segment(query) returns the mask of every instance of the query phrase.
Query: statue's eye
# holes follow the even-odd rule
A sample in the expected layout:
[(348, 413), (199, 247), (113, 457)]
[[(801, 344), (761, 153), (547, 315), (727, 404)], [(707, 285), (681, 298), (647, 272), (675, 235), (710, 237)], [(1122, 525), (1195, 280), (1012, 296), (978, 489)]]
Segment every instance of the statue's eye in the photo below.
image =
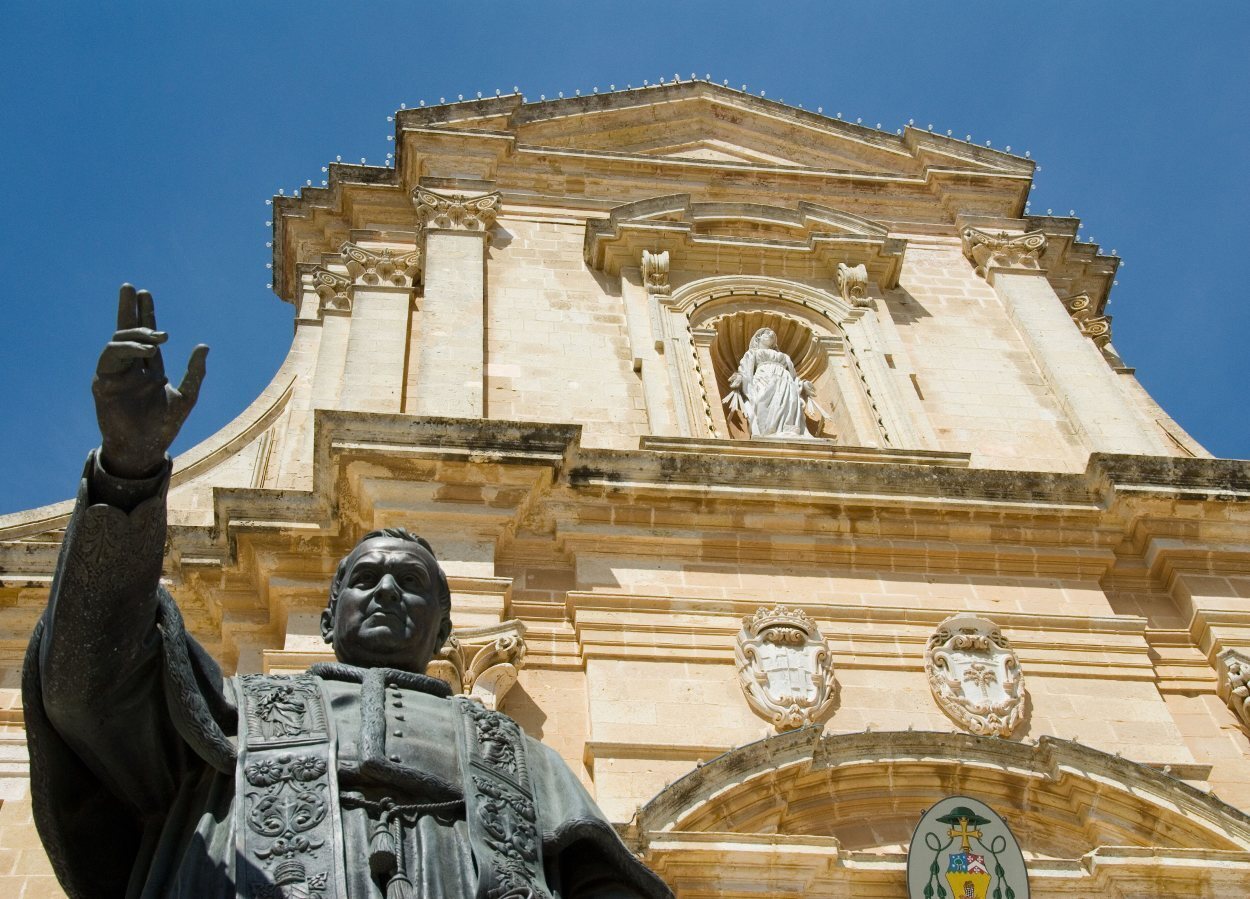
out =
[(410, 573), (404, 575), (401, 579), (401, 583), (405, 589), (414, 592), (421, 590), (424, 586), (424, 579), (415, 573)]
[(352, 579), (352, 586), (358, 588), (367, 588), (373, 586), (378, 580), (376, 572), (369, 570), (356, 572)]

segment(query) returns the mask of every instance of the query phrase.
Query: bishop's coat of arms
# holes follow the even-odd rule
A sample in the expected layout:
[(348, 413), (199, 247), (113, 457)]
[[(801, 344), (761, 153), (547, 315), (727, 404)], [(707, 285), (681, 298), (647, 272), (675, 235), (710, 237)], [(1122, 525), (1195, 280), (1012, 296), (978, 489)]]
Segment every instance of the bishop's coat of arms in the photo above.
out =
[(778, 731), (794, 729), (818, 720), (834, 703), (837, 689), (828, 649), (815, 623), (801, 610), (776, 605), (771, 609), (760, 607), (753, 616), (746, 616), (737, 638), (735, 653), (741, 685), (752, 709), (772, 723)]
[(925, 653), (925, 667), (933, 694), (940, 707), (966, 730), (979, 735), (1010, 736), (1023, 717), (1025, 691), (1018, 656), (993, 621), (970, 615), (956, 615), (944, 620), (930, 638)]

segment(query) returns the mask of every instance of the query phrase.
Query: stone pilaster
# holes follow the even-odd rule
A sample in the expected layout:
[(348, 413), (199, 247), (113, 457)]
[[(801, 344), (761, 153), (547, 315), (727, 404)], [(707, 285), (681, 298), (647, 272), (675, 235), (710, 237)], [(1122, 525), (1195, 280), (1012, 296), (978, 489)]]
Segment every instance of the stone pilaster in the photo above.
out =
[(346, 241), (339, 250), (352, 281), (350, 296), (351, 325), (348, 336), (339, 405), (342, 409), (379, 412), (400, 412), (402, 407), (414, 281), (420, 268), (420, 252), (400, 252), (388, 248), (368, 249)]
[(443, 196), (417, 187), (412, 194), (424, 236), (424, 294), (421, 313), (422, 346), (419, 352), (416, 391), (408, 407), (418, 415), (461, 417), (480, 417), (484, 415), (486, 248), (501, 198), (499, 192), (473, 197)]
[(1075, 431), (1091, 451), (1117, 453), (1161, 455), (1167, 452), (1150, 424), (1132, 407), (1098, 348), (1084, 336), (1045, 276), (1041, 263), (1047, 240), (1040, 230), (1021, 235), (991, 234), (969, 227), (962, 234), (964, 251), (977, 271), (994, 289)]

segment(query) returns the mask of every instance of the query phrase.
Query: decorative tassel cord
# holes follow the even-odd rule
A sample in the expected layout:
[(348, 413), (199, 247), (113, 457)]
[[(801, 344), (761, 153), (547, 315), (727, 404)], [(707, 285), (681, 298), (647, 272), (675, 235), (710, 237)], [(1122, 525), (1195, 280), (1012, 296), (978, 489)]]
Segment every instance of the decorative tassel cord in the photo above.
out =
[(369, 862), (371, 875), (377, 885), (385, 890), (386, 899), (416, 899), (416, 892), (408, 871), (408, 861), (405, 854), (404, 825), (413, 826), (421, 815), (431, 815), (445, 820), (463, 814), (465, 805), (463, 800), (429, 803), (399, 804), (390, 799), (370, 800), (356, 792), (345, 792), (340, 796), (343, 809), (364, 809), (375, 821), (372, 828), (369, 846)]

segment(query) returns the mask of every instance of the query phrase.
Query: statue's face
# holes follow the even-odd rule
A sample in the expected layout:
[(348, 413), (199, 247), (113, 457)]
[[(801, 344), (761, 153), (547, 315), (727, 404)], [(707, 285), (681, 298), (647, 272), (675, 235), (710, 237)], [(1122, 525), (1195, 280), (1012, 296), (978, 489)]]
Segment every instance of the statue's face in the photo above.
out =
[(761, 346), (771, 349), (776, 347), (776, 334), (770, 329), (764, 329), (760, 334), (760, 342)]
[(353, 551), (334, 607), (323, 612), (322, 632), (325, 639), (333, 644), (337, 658), (342, 662), (363, 667), (388, 667), (423, 673), (445, 634), (439, 634), (444, 614), (438, 598), (437, 561), (419, 545), (389, 537), (380, 537), (363, 542)]

